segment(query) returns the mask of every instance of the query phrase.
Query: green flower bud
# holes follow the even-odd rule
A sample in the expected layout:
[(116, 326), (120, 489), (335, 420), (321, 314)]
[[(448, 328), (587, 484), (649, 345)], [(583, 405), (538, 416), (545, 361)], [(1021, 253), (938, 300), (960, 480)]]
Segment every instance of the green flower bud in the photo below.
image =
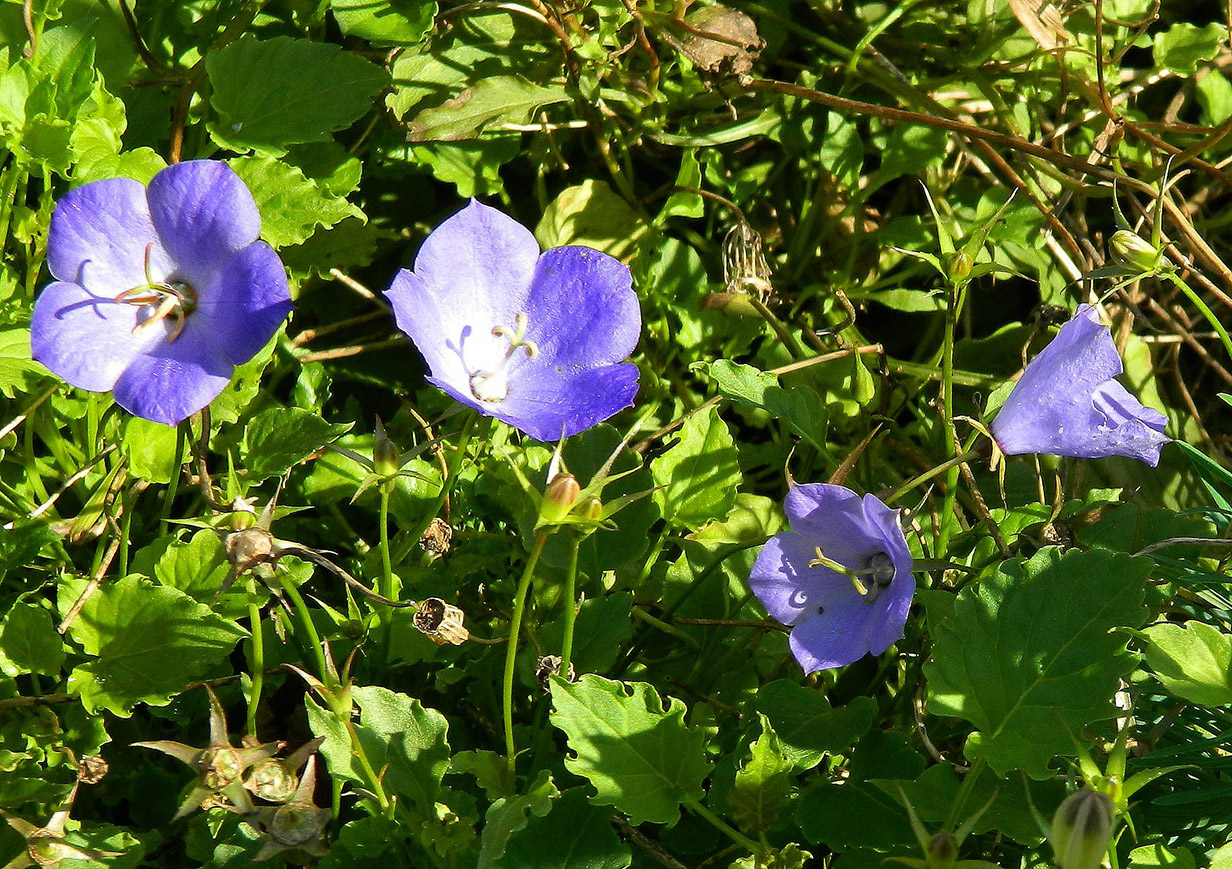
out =
[(1114, 821), (1114, 807), (1112, 799), (1107, 795), (1088, 788), (1068, 796), (1060, 805), (1053, 818), (1049, 840), (1054, 852), (1054, 862), (1062, 869), (1099, 869), (1109, 845)]
[(570, 474), (565, 473), (556, 475), (549, 483), (541, 501), (538, 525), (560, 525), (571, 511), (581, 491), (578, 481)]
[(602, 516), (602, 504), (598, 498), (592, 497), (587, 499), (579, 505), (577, 512), (584, 518), (593, 522), (599, 520)]
[(396, 476), (400, 468), (399, 460), (400, 453), (397, 447), (387, 436), (382, 423), (378, 419), (375, 432), (373, 452), (373, 470), (379, 476), (387, 479)]
[(1125, 229), (1121, 229), (1114, 233), (1109, 242), (1110, 255), (1117, 264), (1136, 272), (1150, 272), (1156, 270), (1162, 262), (1162, 251), (1132, 231)]
[(949, 869), (956, 864), (959, 851), (959, 842), (952, 833), (943, 830), (933, 835), (929, 841), (926, 854), (927, 858), (927, 865), (932, 869)]
[(960, 250), (945, 256), (945, 266), (950, 280), (956, 282), (965, 279), (970, 273), (974, 264), (971, 256), (964, 251)]

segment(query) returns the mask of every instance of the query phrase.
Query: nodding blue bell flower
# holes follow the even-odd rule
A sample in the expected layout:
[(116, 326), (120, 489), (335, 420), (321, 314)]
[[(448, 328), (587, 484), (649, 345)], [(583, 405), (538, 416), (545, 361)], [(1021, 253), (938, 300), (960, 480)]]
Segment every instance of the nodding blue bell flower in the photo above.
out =
[(1030, 362), (989, 428), (999, 450), (1005, 455), (1040, 454), (1087, 458), (1118, 456), (1134, 458), (1154, 467), (1158, 463), (1161, 447), (1172, 439), (1165, 435), (1166, 416), (1142, 405), (1114, 378), (1124, 370), (1108, 327), (1102, 324), (1095, 309), (1085, 304), (1061, 328), (1053, 341)]
[(292, 309), (286, 273), (274, 249), (260, 240), (260, 214), (249, 189), (224, 162), (201, 160), (172, 165), (156, 174), (147, 186), (128, 178), (101, 179), (70, 191), (58, 201), (51, 218), (47, 262), (55, 281), (44, 289), (34, 305), (31, 326), (32, 357), (73, 386), (90, 391), (113, 391), (116, 403), (136, 416), (173, 426), (210, 403), (228, 384), (235, 366), (248, 362), (273, 336)]
[(788, 645), (806, 673), (845, 666), (868, 654), (880, 654), (901, 638), (915, 588), (911, 557), (897, 512), (869, 493), (862, 497), (848, 488), (829, 484), (810, 484), (794, 487), (783, 504), (792, 530), (772, 537), (759, 552), (751, 572), (749, 584), (772, 618), (793, 628)]
[(430, 367), (430, 381), (458, 401), (546, 442), (576, 434), (605, 420), (632, 404), (638, 385), (637, 366), (624, 361), (632, 352), (640, 336), (641, 318), (628, 267), (609, 255), (581, 246), (558, 247), (542, 253), (532, 233), (502, 212), (474, 201), (441, 224), (427, 237), (416, 257), (413, 270), (400, 270), (386, 294), (393, 308), (397, 326), (411, 338)]

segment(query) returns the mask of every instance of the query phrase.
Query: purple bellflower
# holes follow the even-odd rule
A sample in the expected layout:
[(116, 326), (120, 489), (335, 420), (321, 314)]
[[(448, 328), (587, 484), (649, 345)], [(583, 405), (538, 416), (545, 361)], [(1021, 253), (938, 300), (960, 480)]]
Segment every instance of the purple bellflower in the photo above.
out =
[(147, 188), (133, 179), (113, 178), (83, 185), (62, 196), (53, 212), (48, 241), (48, 266), (56, 281), (45, 288), (34, 306), (31, 327), (32, 356), (73, 386), (92, 391), (114, 390), (115, 402), (135, 415), (172, 426), (207, 405), (228, 384), (234, 367), (251, 359), (269, 340), (292, 309), (286, 274), (276, 252), (258, 239), (261, 219), (253, 197), (237, 175), (225, 163), (203, 160), (174, 164), (155, 175)]
[(845, 666), (868, 654), (880, 654), (901, 637), (915, 589), (911, 557), (897, 512), (870, 494), (861, 497), (845, 487), (828, 484), (798, 485), (787, 494), (784, 506), (792, 530), (772, 537), (759, 552), (750, 574), (750, 586), (772, 618), (793, 628), (789, 641), (792, 652), (806, 673)]
[(399, 328), (413, 340), (430, 368), (429, 381), (457, 400), (545, 442), (582, 432), (632, 404), (637, 388), (637, 366), (623, 362), (636, 346), (641, 326), (640, 311), (627, 266), (609, 255), (581, 246), (558, 247), (542, 253), (532, 233), (502, 212), (474, 201), (441, 224), (427, 237), (415, 258), (414, 270), (400, 270), (387, 293)]
[(1164, 433), (1166, 416), (1141, 404), (1114, 378), (1124, 370), (1108, 327), (1102, 324), (1094, 307), (1081, 305), (1072, 319), (1065, 323), (1051, 343), (1030, 362), (989, 428), (999, 449), (1006, 455), (1039, 454), (1087, 458), (1122, 456), (1138, 459), (1153, 467), (1158, 464), (1161, 446), (1171, 440)]

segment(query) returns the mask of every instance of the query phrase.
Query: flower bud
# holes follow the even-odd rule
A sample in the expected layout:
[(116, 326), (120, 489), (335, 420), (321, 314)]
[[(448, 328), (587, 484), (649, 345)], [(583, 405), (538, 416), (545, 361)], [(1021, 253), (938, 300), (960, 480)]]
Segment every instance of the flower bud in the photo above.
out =
[(556, 475), (549, 483), (541, 501), (538, 525), (558, 525), (568, 516), (581, 491), (578, 481), (570, 474), (562, 473)]
[(1054, 852), (1054, 862), (1062, 869), (1099, 869), (1110, 842), (1114, 819), (1114, 807), (1112, 799), (1107, 795), (1088, 788), (1070, 795), (1060, 804), (1053, 818), (1049, 840)]
[(945, 259), (945, 265), (948, 276), (951, 281), (960, 281), (968, 277), (974, 264), (971, 256), (964, 251), (960, 250), (947, 255)]
[(1162, 260), (1162, 252), (1149, 242), (1130, 230), (1122, 229), (1114, 233), (1109, 242), (1110, 253), (1113, 260), (1118, 264), (1136, 272), (1151, 272), (1158, 268)]
[(959, 848), (958, 839), (951, 833), (943, 830), (935, 834), (930, 838), (926, 852), (927, 864), (930, 869), (949, 869), (956, 864)]
[(399, 459), (400, 455), (398, 448), (388, 437), (380, 420), (378, 418), (375, 429), (373, 455), (373, 470), (379, 476), (386, 479), (394, 477), (400, 469)]
[(598, 521), (602, 516), (603, 509), (602, 504), (598, 498), (589, 497), (579, 505), (576, 512), (584, 518), (590, 521)]

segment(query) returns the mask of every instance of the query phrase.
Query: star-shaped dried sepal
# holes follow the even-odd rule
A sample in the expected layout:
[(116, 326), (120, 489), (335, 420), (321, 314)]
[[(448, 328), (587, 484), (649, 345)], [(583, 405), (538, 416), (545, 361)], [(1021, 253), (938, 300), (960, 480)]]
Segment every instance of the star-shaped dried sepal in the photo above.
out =
[(160, 751), (189, 765), (198, 774), (198, 780), (189, 791), (172, 820), (178, 820), (198, 808), (208, 799), (216, 795), (224, 796), (236, 811), (246, 814), (252, 811), (252, 804), (243, 784), (244, 773), (255, 764), (275, 754), (281, 745), (277, 742), (238, 748), (231, 745), (223, 709), (213, 691), (207, 686), (211, 709), (210, 722), (210, 745), (201, 749), (168, 740), (136, 742), (132, 744)]
[(55, 867), (64, 859), (93, 861), (105, 856), (119, 856), (121, 852), (103, 851), (83, 848), (65, 841), (66, 825), (71, 813), (71, 807), (76, 795), (77, 789), (76, 784), (66, 801), (65, 807), (54, 813), (46, 825), (40, 827), (0, 810), (6, 822), (26, 840), (26, 850), (8, 862), (2, 869), (24, 869), (31, 866), (44, 867)]
[(315, 857), (324, 856), (328, 850), (323, 832), (331, 817), (330, 810), (315, 806), (314, 795), (316, 782), (315, 756), (310, 756), (298, 785), (290, 800), (283, 805), (257, 808), (246, 820), (266, 837), (263, 846), (254, 859), (258, 863), (288, 851), (301, 851)]

